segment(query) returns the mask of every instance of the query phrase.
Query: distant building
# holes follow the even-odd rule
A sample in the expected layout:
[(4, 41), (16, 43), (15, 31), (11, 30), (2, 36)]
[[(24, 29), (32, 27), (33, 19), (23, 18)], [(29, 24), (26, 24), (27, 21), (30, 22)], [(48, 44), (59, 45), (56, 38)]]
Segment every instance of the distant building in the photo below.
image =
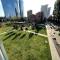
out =
[(6, 17), (12, 16), (16, 16), (21, 17), (19, 16), (23, 17), (23, 9), (24, 11), (23, 4), (23, 0), (1, 0), (3, 6), (4, 12)]
[(20, 16), (23, 17), (24, 15), (24, 5), (23, 0), (19, 0), (19, 4), (20, 12)]
[(28, 18), (31, 14), (32, 16), (32, 10), (28, 10), (30, 11), (27, 11), (27, 16)]
[(43, 12), (45, 17), (48, 18), (50, 14), (50, 8), (48, 8), (48, 5), (42, 5), (41, 8), (42, 13)]
[(30, 19), (28, 20), (32, 23), (33, 21), (34, 23), (36, 19), (36, 15), (32, 14), (31, 16), (30, 14)]
[(33, 14), (29, 16), (29, 18), (28, 22), (34, 27), (36, 22), (36, 15)]
[(36, 23), (38, 23), (44, 20), (44, 16), (43, 12), (39, 12), (37, 13), (36, 14)]
[(52, 8), (48, 7), (48, 18), (50, 15), (50, 9)]
[(43, 21), (44, 20), (44, 16), (43, 12), (37, 12), (34, 16), (34, 13), (33, 15), (31, 10), (27, 12), (27, 18), (29, 23), (39, 23)]

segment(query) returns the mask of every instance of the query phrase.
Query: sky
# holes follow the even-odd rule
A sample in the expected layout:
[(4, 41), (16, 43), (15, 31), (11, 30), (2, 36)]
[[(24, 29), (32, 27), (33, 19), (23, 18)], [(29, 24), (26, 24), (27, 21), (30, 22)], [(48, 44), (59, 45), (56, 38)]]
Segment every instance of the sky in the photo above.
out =
[(2, 8), (1, 0), (0, 1), (0, 17), (3, 17), (4, 15), (3, 6)]
[(33, 10), (33, 14), (38, 13), (36, 12), (41, 11), (41, 6), (47, 4), (48, 4), (48, 7), (51, 7), (51, 11), (50, 14), (52, 14), (54, 8), (54, 4), (56, 0), (24, 0), (24, 14), (25, 12), (24, 16), (27, 16), (27, 12), (26, 14), (27, 10)]
[[(51, 7), (51, 12), (50, 13), (51, 15), (54, 8), (54, 4), (56, 0), (23, 0), (24, 2), (24, 16), (27, 16), (27, 12), (28, 10), (32, 10), (33, 11), (33, 15), (34, 14), (40, 11), (41, 10), (41, 6), (47, 4), (48, 4), (48, 7)], [(0, 16), (4, 16), (4, 12), (2, 7), (1, 0), (0, 1)]]

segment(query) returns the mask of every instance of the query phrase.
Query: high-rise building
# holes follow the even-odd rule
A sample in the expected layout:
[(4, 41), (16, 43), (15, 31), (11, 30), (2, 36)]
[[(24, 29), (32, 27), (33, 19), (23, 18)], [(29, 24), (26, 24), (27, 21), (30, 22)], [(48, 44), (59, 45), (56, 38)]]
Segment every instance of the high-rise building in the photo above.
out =
[(2, 2), (3, 7), (4, 11), (6, 17), (13, 16), (18, 16), (18, 17), (22, 16), (23, 18), (23, 0), (1, 0)]
[(24, 14), (24, 7), (23, 3), (24, 5), (23, 0), (19, 0), (19, 4), (20, 12), (20, 16), (22, 16), (23, 18)]
[(16, 16), (20, 16), (20, 12), (19, 5), (19, 0), (14, 0), (16, 1), (15, 4), (15, 10)]
[(48, 18), (50, 15), (50, 11), (51, 7), (48, 7)]
[(42, 5), (41, 8), (42, 13), (43, 12), (45, 17), (48, 18), (50, 14), (50, 7), (49, 9), (48, 5)]
[(13, 16), (15, 16), (15, 11), (14, 0), (1, 0), (3, 6), (4, 12), (6, 17)]
[(19, 16), (23, 17), (24, 16), (24, 12), (22, 11), (24, 11), (23, 0), (16, 0), (16, 8), (18, 15)]
[(32, 10), (28, 10), (30, 11), (27, 11), (27, 16), (28, 18), (31, 14), (32, 16)]

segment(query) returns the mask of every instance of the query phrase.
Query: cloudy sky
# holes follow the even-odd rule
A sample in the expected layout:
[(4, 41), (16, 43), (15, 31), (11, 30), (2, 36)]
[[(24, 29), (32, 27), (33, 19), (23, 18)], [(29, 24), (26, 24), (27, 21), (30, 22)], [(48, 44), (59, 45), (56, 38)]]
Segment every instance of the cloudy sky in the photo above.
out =
[[(51, 6), (51, 13), (50, 13), (51, 15), (54, 7), (54, 4), (56, 0), (24, 0), (24, 16), (27, 16), (27, 11), (29, 10), (33, 10), (33, 12), (34, 14), (38, 12), (39, 10), (40, 12), (41, 5), (49, 4), (48, 5), (50, 8)], [(2, 7), (1, 0), (0, 1), (0, 16), (4, 16), (3, 8)]]
[(51, 13), (50, 13), (51, 15), (54, 7), (54, 4), (56, 0), (24, 0), (24, 11), (25, 15), (24, 13), (25, 17), (27, 14), (26, 15), (27, 10), (31, 10), (29, 9), (33, 10), (33, 12), (34, 14), (39, 11), (41, 10), (41, 5), (49, 4), (48, 5), (48, 7), (51, 7)]

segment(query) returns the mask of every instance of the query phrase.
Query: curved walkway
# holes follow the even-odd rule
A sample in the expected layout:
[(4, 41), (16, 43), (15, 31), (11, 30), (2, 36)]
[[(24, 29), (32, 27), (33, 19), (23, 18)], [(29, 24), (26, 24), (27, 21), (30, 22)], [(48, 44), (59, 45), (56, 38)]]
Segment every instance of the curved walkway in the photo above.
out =
[[(39, 33), (38, 33), (31, 31), (27, 30), (29, 31), (23, 30), (26, 32), (36, 34), (40, 36), (47, 37), (49, 36)], [(0, 35), (7, 33), (8, 32), (2, 32), (4, 33), (0, 33)], [(14, 29), (13, 31), (15, 31)]]

